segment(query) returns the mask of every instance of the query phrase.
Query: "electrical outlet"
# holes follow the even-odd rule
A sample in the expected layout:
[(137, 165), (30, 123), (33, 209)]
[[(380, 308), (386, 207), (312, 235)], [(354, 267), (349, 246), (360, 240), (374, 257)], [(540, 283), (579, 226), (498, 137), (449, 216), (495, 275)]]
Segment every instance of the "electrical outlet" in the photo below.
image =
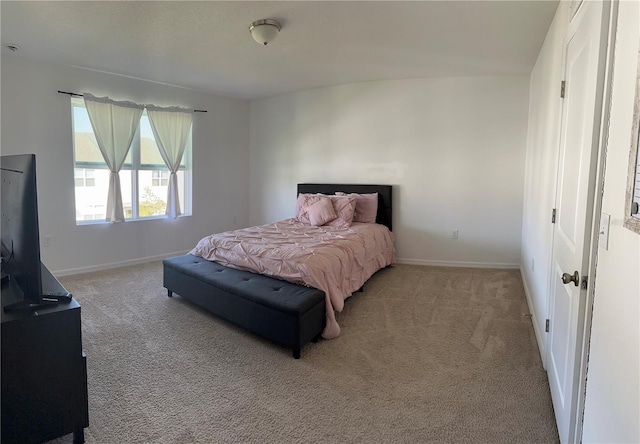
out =
[(51, 243), (51, 236), (47, 235), (45, 235), (42, 240), (43, 242), (43, 246), (46, 247), (50, 247)]
[(606, 213), (602, 213), (600, 222), (599, 241), (599, 247), (605, 250), (608, 250), (609, 237), (610, 219), (610, 215)]
[(459, 237), (459, 231), (457, 230), (453, 230), (451, 234), (451, 239), (458, 239)]

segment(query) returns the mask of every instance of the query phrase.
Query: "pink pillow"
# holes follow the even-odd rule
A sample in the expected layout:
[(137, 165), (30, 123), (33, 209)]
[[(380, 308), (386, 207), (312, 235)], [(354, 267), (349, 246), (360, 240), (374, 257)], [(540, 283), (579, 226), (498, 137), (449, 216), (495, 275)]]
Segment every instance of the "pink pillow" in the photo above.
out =
[(355, 212), (356, 202), (355, 196), (331, 196), (331, 201), (337, 217), (324, 225), (341, 228), (347, 228), (351, 226)]
[(311, 223), (307, 212), (307, 208), (321, 200), (321, 196), (314, 194), (308, 194), (302, 193), (298, 195), (296, 203), (296, 217), (299, 221), (303, 223), (309, 224)]
[(348, 194), (341, 192), (334, 193), (339, 196), (355, 196), (356, 202), (355, 213), (353, 219), (354, 222), (370, 223), (374, 223), (376, 222), (378, 206), (378, 193), (359, 194), (355, 193)]
[(334, 220), (337, 216), (333, 205), (331, 200), (327, 198), (321, 198), (319, 201), (305, 208), (311, 225), (315, 226), (319, 226), (323, 225), (328, 222)]

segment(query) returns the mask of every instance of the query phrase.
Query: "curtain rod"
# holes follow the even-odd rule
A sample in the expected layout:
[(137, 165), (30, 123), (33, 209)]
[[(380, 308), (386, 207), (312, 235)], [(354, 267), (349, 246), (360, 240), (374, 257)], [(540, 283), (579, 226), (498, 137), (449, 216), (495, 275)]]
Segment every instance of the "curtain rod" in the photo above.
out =
[[(83, 97), (83, 94), (80, 94), (71, 92), (67, 92), (59, 90), (57, 92), (62, 94), (66, 94), (72, 96)], [(198, 112), (202, 113), (206, 113), (208, 111), (206, 110), (202, 110), (194, 109), (193, 113), (198, 113)]]

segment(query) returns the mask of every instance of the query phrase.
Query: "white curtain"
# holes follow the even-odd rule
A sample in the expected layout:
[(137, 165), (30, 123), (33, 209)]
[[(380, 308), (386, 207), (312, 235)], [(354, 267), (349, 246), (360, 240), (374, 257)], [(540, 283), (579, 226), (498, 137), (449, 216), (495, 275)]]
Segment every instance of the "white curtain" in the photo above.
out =
[(168, 186), (166, 213), (167, 216), (174, 219), (181, 214), (179, 198), (177, 175), (186, 146), (187, 140), (192, 123), (193, 117), (193, 110), (175, 107), (165, 108), (147, 105), (147, 112), (151, 125), (152, 130), (161, 155), (167, 167), (170, 171), (170, 178)]
[(112, 100), (107, 97), (96, 97), (88, 93), (83, 93), (85, 104), (99, 148), (110, 171), (109, 187), (106, 210), (106, 220), (112, 223), (125, 221), (119, 174), (120, 170), (126, 157), (137, 129), (139, 125), (144, 106), (130, 102), (116, 101)]

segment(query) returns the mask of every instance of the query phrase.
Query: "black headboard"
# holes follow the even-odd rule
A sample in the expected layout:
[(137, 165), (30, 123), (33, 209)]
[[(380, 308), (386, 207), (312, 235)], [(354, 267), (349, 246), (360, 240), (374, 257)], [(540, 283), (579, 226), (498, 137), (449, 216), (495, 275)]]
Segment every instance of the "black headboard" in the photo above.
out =
[(305, 183), (303, 184), (298, 184), (298, 194), (305, 193), (309, 193), (313, 194), (318, 193), (333, 195), (335, 192), (356, 193), (378, 193), (378, 211), (376, 219), (377, 223), (385, 225), (392, 231), (392, 185), (369, 185), (347, 184), (319, 184)]

